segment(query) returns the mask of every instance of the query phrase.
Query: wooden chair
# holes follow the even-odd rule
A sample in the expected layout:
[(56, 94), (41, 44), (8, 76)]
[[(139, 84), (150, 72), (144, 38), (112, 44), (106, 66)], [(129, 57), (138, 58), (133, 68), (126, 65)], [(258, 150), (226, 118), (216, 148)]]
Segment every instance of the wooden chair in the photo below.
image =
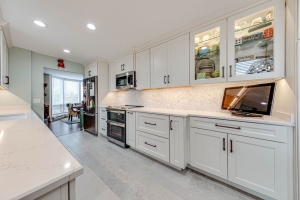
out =
[(72, 121), (72, 119), (73, 115), (78, 116), (78, 111), (74, 111), (73, 106), (74, 105), (70, 103), (68, 107), (68, 112), (69, 118), (67, 119)]

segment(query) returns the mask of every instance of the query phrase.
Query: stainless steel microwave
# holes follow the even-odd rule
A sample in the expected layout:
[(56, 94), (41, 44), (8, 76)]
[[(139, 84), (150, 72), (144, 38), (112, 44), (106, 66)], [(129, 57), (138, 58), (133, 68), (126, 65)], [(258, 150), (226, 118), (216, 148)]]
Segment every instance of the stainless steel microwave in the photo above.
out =
[(136, 72), (134, 71), (130, 71), (128, 72), (116, 75), (116, 89), (120, 90), (135, 89), (136, 87)]

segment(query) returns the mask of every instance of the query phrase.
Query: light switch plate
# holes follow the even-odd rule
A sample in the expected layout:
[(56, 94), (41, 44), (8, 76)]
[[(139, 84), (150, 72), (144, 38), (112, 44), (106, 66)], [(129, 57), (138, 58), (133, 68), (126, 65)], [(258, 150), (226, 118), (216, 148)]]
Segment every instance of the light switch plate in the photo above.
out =
[(40, 99), (33, 99), (33, 103), (35, 104), (40, 103)]

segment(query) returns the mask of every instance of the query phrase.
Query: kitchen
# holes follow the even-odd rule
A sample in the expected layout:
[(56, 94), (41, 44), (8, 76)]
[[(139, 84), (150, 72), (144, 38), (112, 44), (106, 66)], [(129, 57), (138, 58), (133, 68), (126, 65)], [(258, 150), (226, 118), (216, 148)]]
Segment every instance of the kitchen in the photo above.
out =
[[(229, 2), (215, 1), (215, 9), (206, 1), (175, 2), (170, 5), (167, 1), (146, 2), (142, 5), (136, 2), (106, 2), (101, 5), (91, 1), (85, 5), (54, 2), (50, 4), (32, 1), (27, 5), (13, 1), (0, 1), (2, 16), (1, 68), (0, 113), (0, 156), (1, 160), (0, 183), (1, 188), (17, 188), (1, 191), (0, 199), (295, 199), (299, 199), (297, 112), (298, 99), (297, 42), (297, 2), (293, 0), (265, 0), (242, 2), (233, 0)], [(54, 136), (43, 122), (43, 68), (82, 74), (88, 82), (83, 91), (83, 108), (85, 113), (83, 131)], [(141, 12), (134, 9), (134, 5), (146, 12), (157, 10), (157, 14), (141, 15), (142, 19), (152, 24), (148, 27), (135, 15)], [(112, 16), (114, 6), (131, 10), (130, 14), (122, 10), (116, 15), (121, 17), (108, 17), (106, 22), (99, 17)], [(12, 9), (25, 14), (24, 19), (19, 19), (8, 11)], [(208, 8), (200, 16), (195, 14), (201, 3)], [(57, 10), (65, 23), (59, 23), (51, 11)], [(76, 24), (66, 13), (74, 16), (82, 8)], [(64, 68), (59, 67), (58, 59), (64, 59)], [(85, 43), (75, 42), (83, 34)], [(77, 31), (70, 35), (67, 26)], [(81, 13), (91, 13), (87, 20)], [(44, 178), (26, 180), (31, 176)], [(47, 50), (42, 45), (52, 46), (56, 46)], [(36, 42), (30, 44), (23, 37)], [(30, 24), (28, 30), (22, 23)], [(48, 37), (49, 41), (44, 40), (40, 37)], [(93, 128), (84, 127), (91, 123)], [(20, 130), (26, 130), (20, 137)], [(92, 83), (95, 76), (98, 82)], [(104, 11), (99, 13), (96, 7)], [(180, 10), (184, 16), (178, 16)], [(87, 113), (90, 108), (94, 113)], [(117, 34), (120, 29), (123, 34)], [(118, 23), (118, 27), (111, 26)]]

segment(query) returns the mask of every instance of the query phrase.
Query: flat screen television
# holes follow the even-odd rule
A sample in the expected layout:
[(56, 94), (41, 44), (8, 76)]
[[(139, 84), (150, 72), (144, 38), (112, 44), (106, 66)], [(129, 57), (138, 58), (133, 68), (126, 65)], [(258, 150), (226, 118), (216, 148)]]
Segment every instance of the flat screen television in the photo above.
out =
[(231, 111), (233, 113), (250, 113), (264, 115), (271, 115), (271, 112), (276, 83), (267, 83), (265, 84), (261, 84), (246, 86), (241, 86), (235, 87), (225, 88), (222, 105), (222, 109)]

